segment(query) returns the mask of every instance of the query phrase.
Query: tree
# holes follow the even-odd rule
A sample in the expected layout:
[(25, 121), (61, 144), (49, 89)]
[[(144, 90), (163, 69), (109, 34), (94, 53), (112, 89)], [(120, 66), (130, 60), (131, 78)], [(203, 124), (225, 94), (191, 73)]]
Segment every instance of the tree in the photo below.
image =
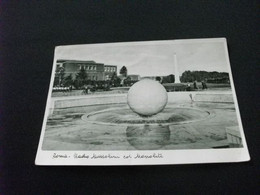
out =
[(112, 76), (111, 77), (110, 84), (115, 87), (116, 87), (120, 86), (121, 80), (117, 75), (116, 72), (113, 72)]
[(63, 85), (64, 77), (65, 73), (65, 69), (61, 66), (57, 66), (56, 69), (55, 73), (54, 86), (58, 86), (56, 85), (60, 86)]
[(211, 72), (203, 71), (184, 71), (180, 79), (182, 83), (183, 82), (194, 82), (195, 80), (199, 82), (207, 80), (209, 81), (207, 82), (229, 83), (229, 74), (224, 72), (219, 72), (215, 71)]
[(169, 76), (168, 74), (168, 79), (169, 83), (174, 83), (175, 81), (175, 75), (171, 74)]
[(154, 79), (157, 81), (161, 82), (161, 77), (158, 76)]
[(74, 80), (73, 82), (72, 74), (70, 74), (70, 75), (64, 78), (64, 84), (65, 86), (69, 86), (73, 85)]
[(121, 81), (122, 80), (118, 77), (117, 76), (113, 83), (115, 87), (121, 86), (120, 85)]
[(74, 84), (75, 82), (75, 87), (78, 88), (80, 88), (86, 84), (87, 80), (87, 74), (85, 70), (83, 69), (85, 68), (81, 68), (79, 72), (77, 73), (76, 78)]
[(112, 83), (116, 78), (117, 77), (116, 72), (113, 72), (111, 78)]
[(163, 77), (162, 83), (174, 83), (175, 81), (175, 76), (172, 74), (169, 75), (165, 77)]
[(59, 84), (59, 77), (55, 75), (54, 82), (53, 86), (58, 86)]
[(124, 79), (123, 84), (123, 85), (128, 86), (130, 85), (131, 81), (131, 77), (128, 76)]
[(127, 76), (127, 69), (124, 65), (120, 70), (120, 74), (125, 77)]

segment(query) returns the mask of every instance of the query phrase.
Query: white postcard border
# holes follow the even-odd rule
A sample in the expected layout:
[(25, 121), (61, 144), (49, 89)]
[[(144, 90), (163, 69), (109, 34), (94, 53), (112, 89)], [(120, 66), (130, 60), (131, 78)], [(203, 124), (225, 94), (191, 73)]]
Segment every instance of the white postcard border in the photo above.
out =
[(86, 46), (87, 45), (81, 45), (59, 46), (55, 48), (55, 52), (51, 77), (43, 124), (35, 162), (36, 165), (137, 165), (182, 164), (205, 163), (241, 162), (250, 160), (250, 158), (242, 125), (235, 89), (231, 69), (228, 53), (226, 38), (212, 38), (208, 39), (197, 39), (177, 40), (157, 41), (135, 42), (112, 43), (98, 44), (88, 44), (88, 45), (100, 47), (112, 46), (138, 45), (169, 44), (171, 42), (175, 44), (184, 44), (210, 42), (219, 42), (223, 43), (225, 48), (226, 62), (229, 66), (229, 73), (234, 102), (242, 140), (243, 148), (217, 149), (200, 149), (178, 150), (157, 150), (113, 151), (47, 151), (41, 149), (43, 141), (51, 99), (52, 87), (53, 85), (57, 58), (59, 60), (59, 55), (63, 48), (69, 47), (73, 49)]

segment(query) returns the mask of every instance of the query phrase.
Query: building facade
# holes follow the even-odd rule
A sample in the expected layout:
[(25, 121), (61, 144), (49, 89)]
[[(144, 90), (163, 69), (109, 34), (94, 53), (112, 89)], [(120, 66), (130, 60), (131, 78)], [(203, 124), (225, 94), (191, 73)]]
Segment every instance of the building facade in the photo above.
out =
[(82, 69), (84, 69), (86, 71), (88, 80), (110, 80), (113, 74), (117, 74), (117, 66), (113, 65), (106, 65), (102, 63), (97, 63), (94, 61), (88, 61), (68, 60), (57, 60), (56, 64), (56, 68), (63, 68), (64, 70), (64, 75), (65, 77), (71, 75), (72, 75), (72, 78), (75, 79), (77, 74)]
[(117, 66), (111, 65), (104, 65), (104, 72), (105, 80), (110, 80), (113, 75), (113, 74), (117, 74)]

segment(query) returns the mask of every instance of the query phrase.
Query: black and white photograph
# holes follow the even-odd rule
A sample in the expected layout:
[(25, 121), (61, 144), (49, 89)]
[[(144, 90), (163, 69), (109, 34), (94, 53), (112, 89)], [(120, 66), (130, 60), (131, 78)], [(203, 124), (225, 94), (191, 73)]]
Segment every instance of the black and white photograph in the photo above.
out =
[[(238, 108), (228, 55), (226, 38), (216, 38), (214, 39), (196, 39), (115, 43), (61, 46), (56, 47), (49, 93), (38, 151), (36, 164), (64, 164), (77, 164), (79, 159), (84, 159), (80, 164), (92, 164), (85, 159), (97, 159), (99, 164), (170, 164), (233, 161), (245, 161), (249, 159), (245, 138)], [(205, 157), (199, 157), (202, 152)]]

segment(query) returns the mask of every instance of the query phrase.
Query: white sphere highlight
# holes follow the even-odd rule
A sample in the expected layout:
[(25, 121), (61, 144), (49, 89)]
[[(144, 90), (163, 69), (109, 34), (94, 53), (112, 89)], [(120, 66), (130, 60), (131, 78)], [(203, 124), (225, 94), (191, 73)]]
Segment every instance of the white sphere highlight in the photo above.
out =
[(164, 109), (166, 105), (168, 100), (168, 96), (166, 91), (164, 87), (157, 81), (156, 81), (149, 79), (144, 79), (142, 80), (141, 80), (136, 83), (129, 89), (127, 97), (127, 103), (132, 110), (133, 111), (139, 115), (148, 116), (154, 115), (160, 112)]

